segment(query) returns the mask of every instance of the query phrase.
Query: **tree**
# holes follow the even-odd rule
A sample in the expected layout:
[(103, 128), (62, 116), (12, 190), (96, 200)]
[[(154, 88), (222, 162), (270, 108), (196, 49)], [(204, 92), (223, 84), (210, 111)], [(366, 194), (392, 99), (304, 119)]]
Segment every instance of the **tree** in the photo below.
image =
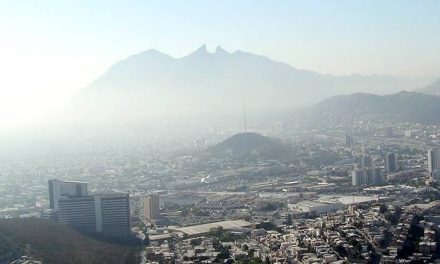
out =
[(191, 245), (193, 246), (197, 246), (201, 244), (201, 240), (198, 238), (194, 239), (193, 238), (190, 242)]
[(380, 213), (383, 214), (387, 212), (387, 206), (385, 204), (381, 204), (380, 207)]
[(254, 255), (255, 250), (254, 249), (250, 249), (248, 252), (248, 257), (252, 258)]
[(266, 256), (265, 261), (266, 264), (271, 264), (271, 262), (268, 256)]
[(244, 244), (243, 247), (243, 251), (248, 251), (249, 250), (249, 246), (246, 244)]
[(231, 256), (230, 255), (229, 249), (225, 248), (221, 248), (223, 249), (218, 253), (217, 258), (220, 259), (227, 259)]
[(290, 213), (287, 215), (286, 224), (287, 225), (292, 225), (293, 223), (292, 219), (292, 215)]

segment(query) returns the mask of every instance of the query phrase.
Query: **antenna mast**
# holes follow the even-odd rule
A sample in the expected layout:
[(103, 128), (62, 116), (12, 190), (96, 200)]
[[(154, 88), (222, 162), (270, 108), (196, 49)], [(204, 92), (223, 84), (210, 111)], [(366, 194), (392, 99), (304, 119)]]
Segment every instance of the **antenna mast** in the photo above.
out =
[(246, 134), (247, 130), (247, 123), (246, 110), (246, 106), (244, 103), (244, 131)]

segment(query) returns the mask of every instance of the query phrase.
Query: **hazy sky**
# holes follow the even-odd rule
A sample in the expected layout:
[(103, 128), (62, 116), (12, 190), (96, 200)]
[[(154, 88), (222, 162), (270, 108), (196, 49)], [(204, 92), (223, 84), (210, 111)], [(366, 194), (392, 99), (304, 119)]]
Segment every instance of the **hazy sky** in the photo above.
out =
[(301, 1), (214, 0), (136, 1), (42, 1), (0, 0), (0, 119), (3, 124), (15, 124), (39, 118), (56, 109), (71, 95), (101, 74), (114, 62), (146, 49), (154, 48), (179, 58), (205, 43), (212, 49), (221, 44), (226, 50), (233, 51), (239, 49), (268, 56), (276, 60), (284, 61), (295, 67), (312, 70), (327, 74), (382, 73), (405, 76), (440, 76), (440, 1), (433, 0), (413, 1), (393, 0)]

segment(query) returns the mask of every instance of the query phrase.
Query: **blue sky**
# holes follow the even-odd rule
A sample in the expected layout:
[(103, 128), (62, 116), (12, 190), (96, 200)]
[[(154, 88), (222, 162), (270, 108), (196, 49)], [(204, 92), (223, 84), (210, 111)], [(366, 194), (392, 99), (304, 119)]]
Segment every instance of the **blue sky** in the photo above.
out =
[[(30, 112), (36, 115), (50, 110), (105, 71), (111, 64), (132, 54), (153, 48), (176, 57), (181, 57), (205, 43), (212, 51), (217, 44), (230, 51), (239, 49), (267, 56), (299, 68), (317, 71), (326, 74), (342, 75), (355, 73), (370, 74), (390, 74), (404, 76), (440, 76), (440, 1), (429, 0), (417, 1), (366, 1), (354, 0), (288, 1), (228, 0), (216, 1), (186, 0), (164, 1), (40, 1), (0, 0), (0, 71), (3, 75), (0, 80), (0, 117), (12, 119), (19, 117), (28, 118)], [(29, 99), (23, 99), (22, 93), (30, 94)]]

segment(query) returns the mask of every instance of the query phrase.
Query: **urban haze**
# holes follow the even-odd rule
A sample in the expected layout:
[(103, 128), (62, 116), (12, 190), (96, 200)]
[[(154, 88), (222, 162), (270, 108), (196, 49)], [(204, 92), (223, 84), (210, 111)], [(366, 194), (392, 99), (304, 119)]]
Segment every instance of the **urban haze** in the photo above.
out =
[(158, 264), (223, 263), (227, 264), (366, 263), (440, 263), (440, 54), (440, 1), (347, 1), (262, 1), (240, 0), (212, 1), (20, 1), (0, 1), (0, 264), (86, 264), (115, 263)]

